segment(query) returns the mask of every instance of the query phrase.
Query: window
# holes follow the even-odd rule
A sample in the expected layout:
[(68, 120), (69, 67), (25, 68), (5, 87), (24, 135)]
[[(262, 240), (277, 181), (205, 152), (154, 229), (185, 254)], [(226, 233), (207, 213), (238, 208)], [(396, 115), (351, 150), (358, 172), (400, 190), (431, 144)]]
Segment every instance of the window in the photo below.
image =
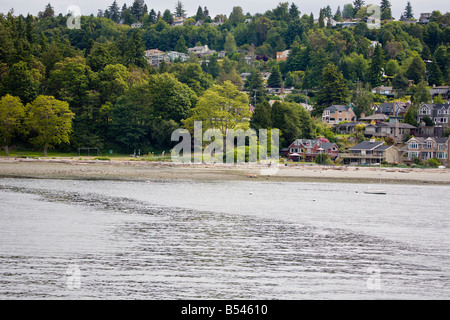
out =
[(414, 141), (410, 143), (409, 146), (410, 149), (418, 149), (419, 147), (417, 143), (417, 142)]
[(437, 159), (447, 159), (447, 154), (443, 152), (438, 152), (437, 155)]
[(427, 141), (427, 149), (432, 149), (433, 145), (432, 141)]
[(439, 151), (443, 151), (444, 149), (444, 145), (442, 144), (438, 144), (438, 149)]

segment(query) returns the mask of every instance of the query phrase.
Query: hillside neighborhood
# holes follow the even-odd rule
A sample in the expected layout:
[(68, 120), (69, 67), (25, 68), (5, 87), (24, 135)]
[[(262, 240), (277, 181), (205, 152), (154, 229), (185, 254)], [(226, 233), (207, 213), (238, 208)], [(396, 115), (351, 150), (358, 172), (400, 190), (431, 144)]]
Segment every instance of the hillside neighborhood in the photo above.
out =
[(195, 14), (187, 12), (182, 2), (177, 0), (174, 9), (157, 12), (142, 0), (134, 0), (131, 5), (114, 2), (105, 9), (99, 9), (97, 15), (83, 16), (79, 28), (67, 27), (71, 14), (56, 14), (50, 3), (37, 16), (14, 15), (13, 11), (0, 15), (0, 109), (2, 156), (30, 150), (47, 153), (51, 148), (66, 154), (94, 149), (99, 154), (167, 155), (174, 146), (171, 136), (176, 129), (183, 128), (192, 132), (195, 121), (202, 121), (204, 130), (217, 127), (223, 132), (236, 129), (279, 129), (281, 156), (291, 162), (316, 162), (324, 164), (365, 165), (381, 164), (437, 167), (449, 165), (449, 87), (450, 79), (449, 32), (450, 14), (435, 10), (416, 14), (408, 0), (399, 20), (393, 16), (390, 1), (383, 0), (379, 5), (381, 16), (374, 15), (369, 4), (359, 0), (333, 9), (329, 6), (320, 9), (319, 16), (305, 12), (295, 3), (279, 3), (274, 9), (261, 13), (245, 13), (242, 7), (234, 6), (229, 14), (212, 15), (206, 6), (199, 6)]

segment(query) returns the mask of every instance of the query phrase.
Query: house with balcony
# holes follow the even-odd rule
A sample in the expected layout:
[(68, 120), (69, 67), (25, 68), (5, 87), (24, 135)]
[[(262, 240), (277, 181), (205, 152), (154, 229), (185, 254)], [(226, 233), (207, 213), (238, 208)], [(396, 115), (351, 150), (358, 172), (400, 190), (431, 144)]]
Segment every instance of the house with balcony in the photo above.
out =
[(402, 148), (403, 154), (403, 162), (412, 162), (415, 157), (416, 157), (424, 161), (434, 158), (438, 159), (438, 160), (442, 165), (447, 166), (449, 165), (450, 153), (450, 137), (427, 137), (429, 138), (421, 137), (414, 137), (407, 141), (404, 148)]
[(356, 121), (356, 116), (352, 108), (348, 106), (338, 105), (333, 105), (324, 109), (322, 117), (322, 121), (331, 125), (336, 125), (344, 121)]
[(364, 135), (369, 138), (373, 137), (380, 138), (390, 138), (394, 139), (396, 143), (401, 143), (411, 135), (416, 133), (417, 127), (413, 126), (409, 124), (405, 123), (393, 122), (395, 123), (387, 122), (381, 122), (374, 124), (370, 124), (365, 127)]
[(424, 117), (428, 117), (432, 120), (434, 125), (437, 126), (448, 127), (450, 120), (450, 103), (442, 104), (428, 104), (422, 103), (419, 109), (417, 119), (420, 124)]
[(184, 53), (182, 53), (175, 51), (169, 51), (167, 54), (172, 62), (173, 61), (187, 62), (189, 58), (189, 55)]
[(383, 141), (376, 141), (374, 139), (362, 142), (349, 149), (349, 153), (339, 155), (341, 159), (342, 158), (345, 164), (356, 165), (368, 165), (379, 164), (384, 161), (391, 163), (401, 163), (402, 157), (401, 151), (397, 147), (393, 146), (386, 145)]
[(145, 55), (147, 60), (152, 67), (157, 68), (158, 68), (162, 61), (165, 61), (166, 63), (170, 63), (171, 59), (170, 58), (166, 53), (157, 49), (153, 49), (145, 51)]
[(338, 146), (334, 143), (330, 143), (328, 140), (319, 138), (314, 140), (300, 139), (295, 140), (288, 148), (288, 156), (290, 160), (295, 161), (299, 161), (303, 160), (308, 161), (314, 161), (317, 156), (321, 154), (327, 154), (334, 161), (339, 155), (339, 150)]

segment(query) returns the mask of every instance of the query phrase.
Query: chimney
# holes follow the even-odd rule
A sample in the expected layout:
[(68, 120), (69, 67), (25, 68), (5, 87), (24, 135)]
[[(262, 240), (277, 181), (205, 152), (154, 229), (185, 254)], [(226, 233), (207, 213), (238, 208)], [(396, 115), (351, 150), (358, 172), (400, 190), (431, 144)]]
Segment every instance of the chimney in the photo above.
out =
[(375, 139), (373, 138), (371, 138), (370, 141), (371, 143), (375, 143)]
[(365, 118), (365, 113), (361, 113), (360, 118)]

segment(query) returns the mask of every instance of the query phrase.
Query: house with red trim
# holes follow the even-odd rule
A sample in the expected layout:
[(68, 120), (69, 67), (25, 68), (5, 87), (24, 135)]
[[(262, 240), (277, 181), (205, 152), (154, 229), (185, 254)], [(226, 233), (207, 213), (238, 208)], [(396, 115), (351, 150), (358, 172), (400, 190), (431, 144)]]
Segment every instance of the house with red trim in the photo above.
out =
[(339, 150), (338, 146), (334, 143), (330, 143), (327, 139), (320, 138), (315, 140), (297, 139), (291, 144), (288, 149), (288, 155), (290, 160), (295, 161), (299, 161), (303, 160), (308, 161), (314, 161), (317, 156), (321, 154), (327, 154), (334, 161), (339, 155)]

